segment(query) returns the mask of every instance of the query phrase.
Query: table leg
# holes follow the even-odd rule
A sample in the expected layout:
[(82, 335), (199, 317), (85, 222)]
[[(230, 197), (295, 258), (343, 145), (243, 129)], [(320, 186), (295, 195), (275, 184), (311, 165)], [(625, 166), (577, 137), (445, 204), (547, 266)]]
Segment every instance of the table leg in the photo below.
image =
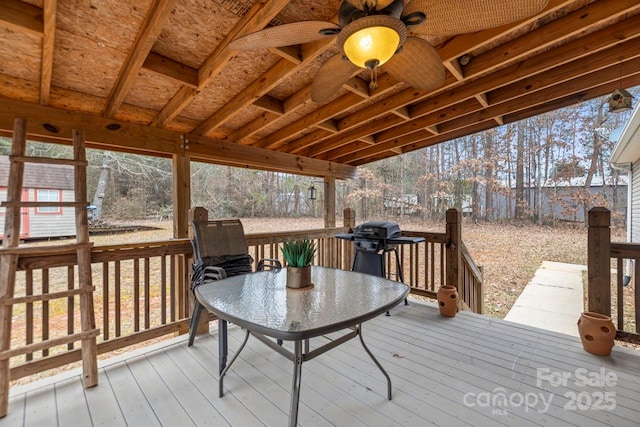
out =
[[(246, 329), (245, 337), (241, 345), (235, 353), (228, 365), (224, 366), (221, 361), (220, 365), (222, 369), (219, 375), (219, 397), (223, 397), (223, 379), (227, 372), (233, 364), (236, 359), (246, 344), (250, 335), (250, 331)], [(226, 353), (227, 349), (226, 330), (226, 323), (225, 321), (224, 340), (224, 364), (226, 364)], [(221, 348), (219, 348), (220, 354), (221, 356)], [(222, 342), (221, 340), (218, 342)]]
[(294, 364), (293, 379), (289, 419), (289, 427), (297, 427), (298, 410), (300, 391), (303, 357), (302, 348), (302, 341), (299, 340), (294, 342)]
[(363, 339), (361, 325), (357, 325), (357, 330), (361, 343), (363, 347), (370, 357), (381, 371), (387, 380), (387, 384), (388, 400), (392, 400), (392, 389), (390, 376), (387, 373), (382, 366), (374, 356), (365, 343)]
[(223, 372), (226, 366), (228, 352), (227, 331), (227, 321), (218, 318), (218, 332), (219, 354), (219, 374)]

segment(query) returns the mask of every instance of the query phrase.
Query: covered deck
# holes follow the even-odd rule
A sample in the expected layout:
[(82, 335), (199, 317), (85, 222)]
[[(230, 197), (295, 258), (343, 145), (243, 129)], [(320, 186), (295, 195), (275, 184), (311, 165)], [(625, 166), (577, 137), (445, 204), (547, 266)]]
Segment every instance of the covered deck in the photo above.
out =
[[(397, 306), (390, 317), (382, 316), (363, 324), (363, 334), (368, 345), (389, 373), (393, 384), (393, 399), (387, 402), (385, 380), (357, 341), (351, 341), (305, 364), (303, 368), (299, 422), (301, 426), (320, 425), (381, 426), (467, 425), (480, 426), (595, 425), (636, 426), (640, 417), (640, 354), (617, 346), (610, 357), (593, 356), (583, 350), (578, 338), (463, 311), (454, 318), (441, 317), (435, 305), (411, 299), (409, 306)], [(214, 327), (209, 335), (201, 335), (190, 349), (185, 335), (101, 362), (99, 387), (83, 389), (80, 370), (11, 389), (8, 415), (0, 421), (0, 426), (99, 425), (213, 425), (218, 426), (283, 425), (287, 423), (292, 372), (291, 363), (255, 339), (251, 339), (226, 378), (224, 398), (217, 395), (217, 334)], [(230, 329), (230, 350), (237, 348), (244, 333), (233, 325)]]

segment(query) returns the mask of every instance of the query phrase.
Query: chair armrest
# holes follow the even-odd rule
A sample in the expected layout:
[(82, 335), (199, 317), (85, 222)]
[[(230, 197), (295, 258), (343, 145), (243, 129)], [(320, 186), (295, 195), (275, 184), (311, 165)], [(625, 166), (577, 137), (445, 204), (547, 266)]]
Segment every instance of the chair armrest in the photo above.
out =
[(225, 270), (223, 268), (215, 266), (204, 266), (201, 270), (194, 272), (195, 275), (200, 274), (200, 276), (192, 277), (191, 290), (193, 293), (196, 287), (208, 282), (214, 281), (221, 280), (227, 277)]
[(277, 269), (281, 269), (282, 267), (281, 262), (276, 259), (267, 258), (259, 260), (259, 261), (257, 265), (256, 271), (270, 270)]
[(205, 266), (203, 276), (200, 284), (203, 284), (209, 281), (215, 281), (225, 279), (227, 276), (225, 271), (223, 268), (214, 266)]

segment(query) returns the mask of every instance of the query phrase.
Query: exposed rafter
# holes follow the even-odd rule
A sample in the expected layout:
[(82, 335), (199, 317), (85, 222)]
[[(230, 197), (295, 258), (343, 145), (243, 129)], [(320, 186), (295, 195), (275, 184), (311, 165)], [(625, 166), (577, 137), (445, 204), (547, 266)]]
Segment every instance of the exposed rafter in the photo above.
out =
[(148, 14), (128, 56), (114, 85), (108, 98), (104, 111), (105, 117), (112, 118), (120, 107), (131, 87), (138, 73), (167, 20), (176, 1), (177, 0), (155, 0)]
[(197, 95), (201, 89), (205, 87), (217, 76), (233, 57), (233, 52), (227, 48), (228, 44), (236, 38), (240, 36), (262, 28), (268, 24), (290, 0), (258, 0), (247, 13), (234, 27), (201, 66), (198, 71), (198, 88), (182, 87), (171, 100), (153, 120), (150, 125), (157, 127), (163, 127), (180, 113)]
[(44, 16), (43, 20), (44, 24), (43, 30), (42, 51), (40, 82), (40, 104), (44, 105), (48, 104), (52, 76), (53, 62), (54, 47), (56, 27), (56, 20), (57, 0), (44, 0)]

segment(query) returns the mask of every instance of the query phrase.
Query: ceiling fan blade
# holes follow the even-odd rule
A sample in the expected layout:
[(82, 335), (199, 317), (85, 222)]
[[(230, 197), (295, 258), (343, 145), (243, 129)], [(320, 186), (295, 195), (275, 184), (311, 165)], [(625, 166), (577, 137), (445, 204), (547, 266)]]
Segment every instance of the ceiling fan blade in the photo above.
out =
[(355, 7), (361, 10), (365, 9), (363, 3), (369, 5), (369, 7), (375, 6), (375, 10), (379, 11), (385, 8), (391, 4), (394, 1), (392, 0), (343, 0), (346, 1)]
[(426, 16), (426, 20), (421, 24), (410, 29), (420, 34), (439, 36), (447, 36), (478, 31), (499, 26), (525, 18), (542, 10), (547, 4), (549, 0), (417, 0), (412, 0), (405, 8), (402, 15), (406, 16), (415, 12), (423, 12)]
[(402, 81), (415, 88), (423, 90), (431, 90), (439, 87), (444, 83), (445, 75), (444, 67), (440, 57), (435, 49), (426, 41), (417, 37), (408, 37), (402, 48), (401, 52), (395, 55), (386, 63), (382, 67), (397, 80)]
[(315, 77), (311, 87), (311, 99), (315, 102), (322, 102), (328, 99), (332, 96), (355, 74), (362, 69), (352, 63), (348, 60), (343, 59), (342, 54), (336, 54), (321, 66)]
[[(306, 43), (333, 36), (340, 32), (341, 27), (332, 22), (326, 21), (301, 21), (298, 22), (271, 27), (240, 37), (229, 43), (228, 47), (233, 50), (249, 50), (263, 48), (279, 47)], [(322, 30), (329, 30), (327, 34), (323, 34)]]

